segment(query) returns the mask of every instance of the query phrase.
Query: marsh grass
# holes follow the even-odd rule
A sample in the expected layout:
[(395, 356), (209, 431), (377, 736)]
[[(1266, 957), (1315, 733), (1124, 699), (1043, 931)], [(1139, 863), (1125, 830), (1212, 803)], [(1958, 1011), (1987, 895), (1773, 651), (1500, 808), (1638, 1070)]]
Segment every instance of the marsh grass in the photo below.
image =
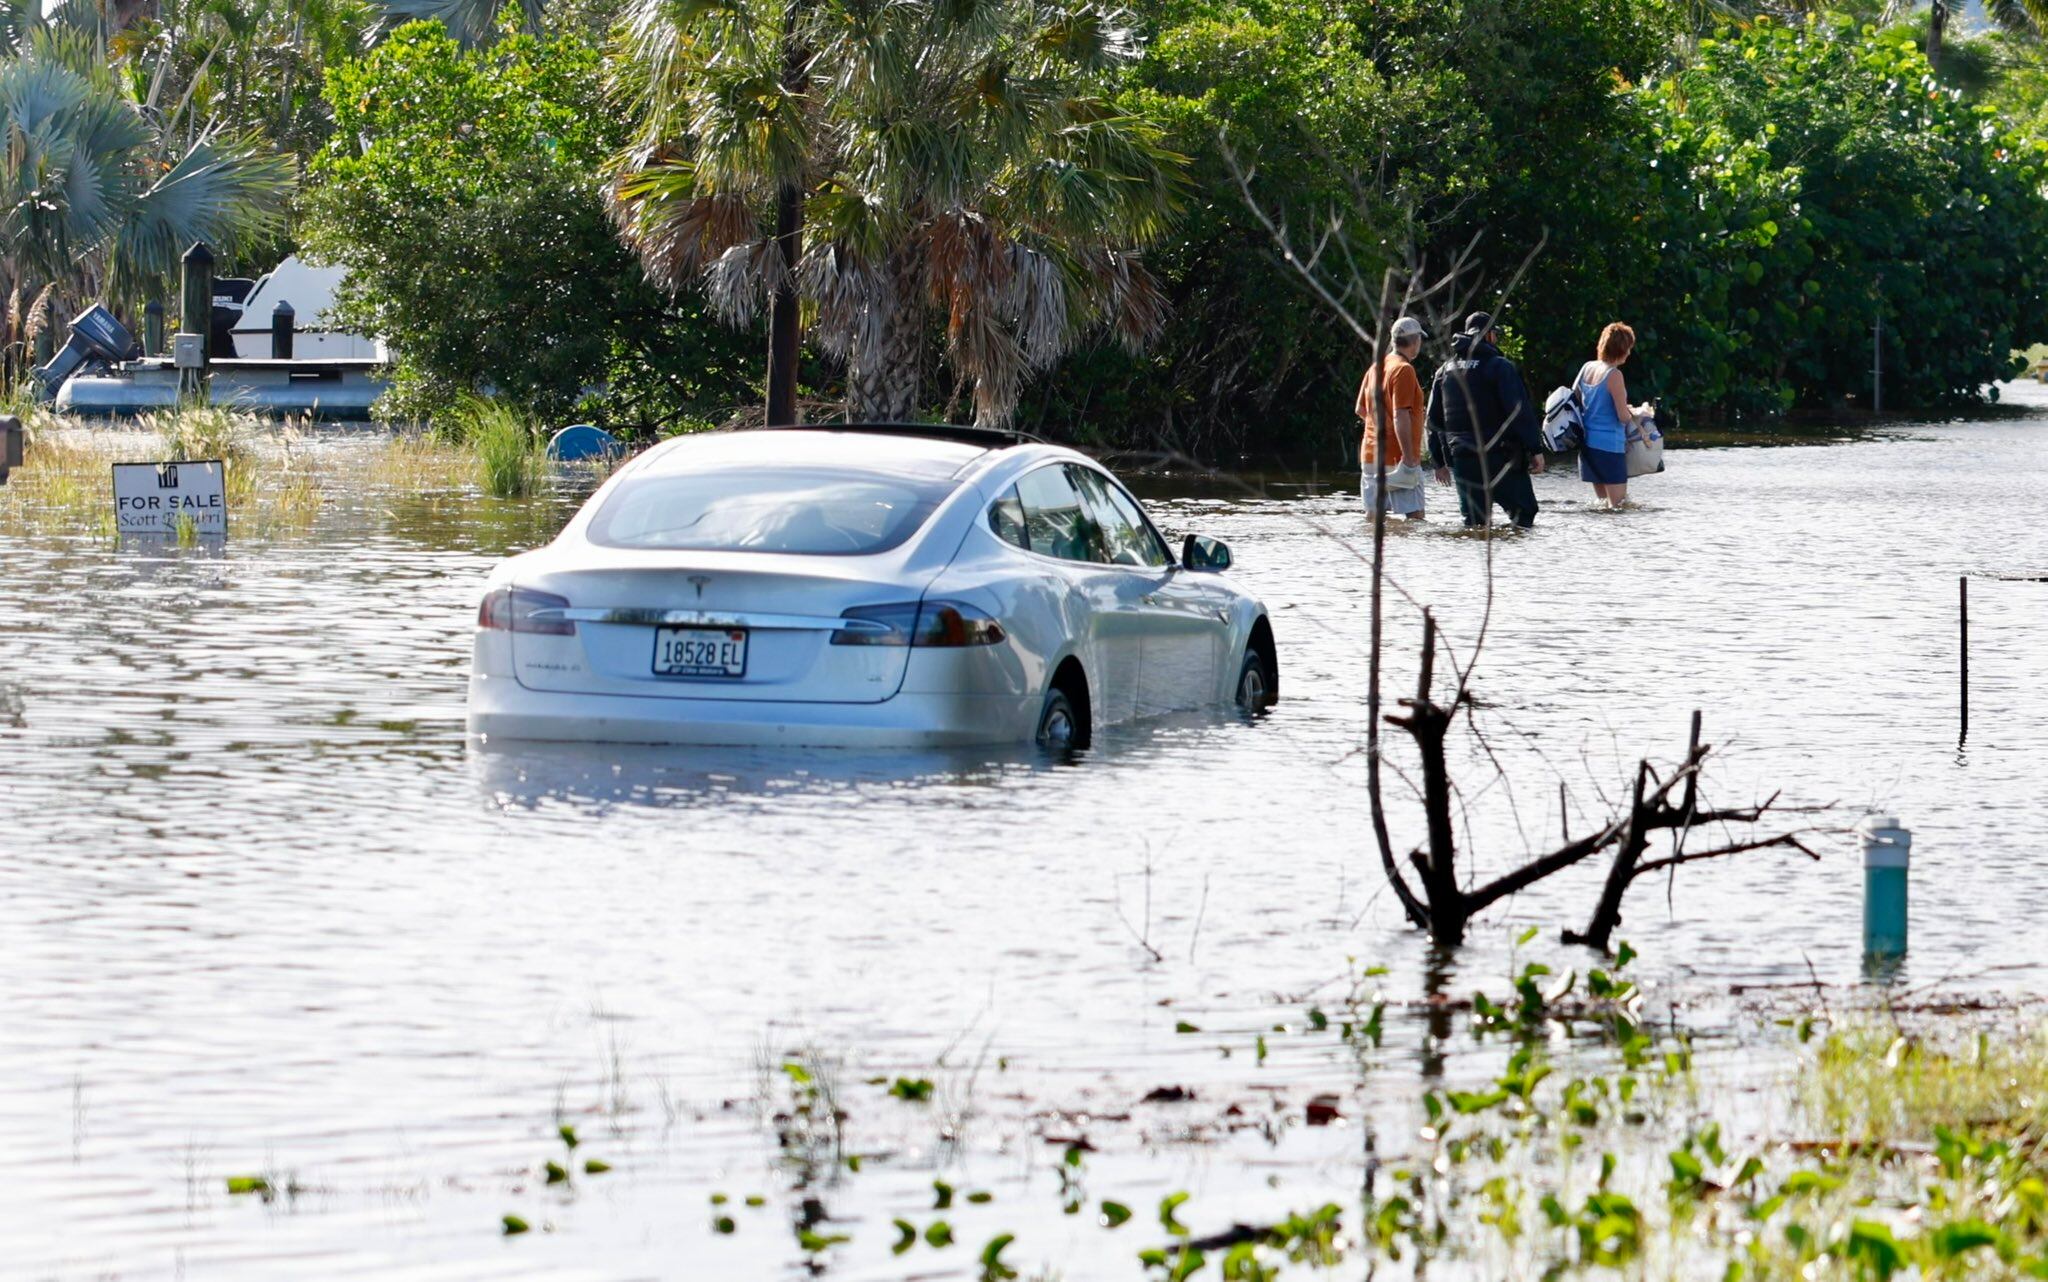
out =
[[(118, 462), (219, 459), (225, 463), (232, 535), (267, 537), (301, 533), (312, 529), (332, 506), (360, 511), (364, 497), (379, 508), (400, 499), (425, 498), (435, 506), (466, 504), (482, 487), (480, 455), (469, 444), (422, 432), (383, 435), (339, 449), (312, 425), (288, 420), (281, 423), (217, 407), (197, 407), (143, 415), (129, 425), (40, 415), (32, 429), (25, 463), (0, 489), (0, 533), (78, 533), (113, 538), (111, 465)], [(544, 475), (546, 466), (536, 450), (531, 466)], [(519, 515), (524, 509), (505, 508), (501, 514)]]
[(2022, 1030), (1956, 1027), (1907, 1028), (1883, 1019), (1853, 1021), (1824, 1038), (1800, 1081), (1802, 1106), (1826, 1136), (1877, 1146), (1930, 1146), (1939, 1130), (1973, 1130), (1995, 1137), (2030, 1135), (2048, 1138), (2048, 1029)]
[(481, 484), (487, 494), (509, 498), (523, 497), (543, 487), (550, 475), (540, 424), (520, 409), (505, 402), (472, 397), (459, 404), (448, 417), (451, 430), (475, 452)]

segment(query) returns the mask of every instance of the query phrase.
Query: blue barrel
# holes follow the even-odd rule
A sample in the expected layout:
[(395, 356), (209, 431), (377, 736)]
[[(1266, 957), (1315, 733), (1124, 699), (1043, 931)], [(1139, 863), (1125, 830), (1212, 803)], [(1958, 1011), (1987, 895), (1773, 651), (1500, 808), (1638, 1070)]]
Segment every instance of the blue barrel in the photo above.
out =
[(566, 427), (554, 434), (548, 447), (548, 454), (551, 459), (564, 462), (578, 462), (615, 456), (624, 453), (624, 445), (611, 434), (590, 424), (580, 424)]
[(1872, 816), (1859, 825), (1864, 861), (1864, 948), (1867, 957), (1897, 957), (1906, 953), (1908, 942), (1908, 875), (1912, 837), (1910, 832), (1902, 828), (1893, 816)]

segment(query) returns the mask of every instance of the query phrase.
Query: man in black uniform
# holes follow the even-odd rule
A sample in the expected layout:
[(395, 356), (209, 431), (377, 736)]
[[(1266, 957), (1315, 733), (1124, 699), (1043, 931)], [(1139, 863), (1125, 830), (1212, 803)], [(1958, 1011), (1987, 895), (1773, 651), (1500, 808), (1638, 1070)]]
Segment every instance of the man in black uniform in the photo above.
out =
[(1463, 332), (1453, 338), (1453, 358), (1442, 365), (1434, 377), (1426, 414), (1430, 453), (1437, 465), (1437, 480), (1454, 479), (1465, 525), (1478, 527), (1491, 521), (1491, 506), (1497, 503), (1520, 528), (1532, 526), (1538, 509), (1529, 476), (1545, 471), (1544, 444), (1537, 415), (1518, 369), (1499, 352), (1492, 316), (1480, 311), (1467, 318)]

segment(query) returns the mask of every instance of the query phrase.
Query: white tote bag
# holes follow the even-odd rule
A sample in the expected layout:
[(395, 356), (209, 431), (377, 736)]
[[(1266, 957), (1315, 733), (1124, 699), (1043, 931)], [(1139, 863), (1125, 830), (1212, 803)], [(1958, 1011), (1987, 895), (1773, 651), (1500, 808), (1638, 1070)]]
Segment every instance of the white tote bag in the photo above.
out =
[(1639, 430), (1644, 434), (1640, 436), (1631, 434), (1626, 443), (1625, 455), (1627, 474), (1630, 478), (1664, 472), (1664, 440), (1652, 417), (1645, 417), (1639, 420)]

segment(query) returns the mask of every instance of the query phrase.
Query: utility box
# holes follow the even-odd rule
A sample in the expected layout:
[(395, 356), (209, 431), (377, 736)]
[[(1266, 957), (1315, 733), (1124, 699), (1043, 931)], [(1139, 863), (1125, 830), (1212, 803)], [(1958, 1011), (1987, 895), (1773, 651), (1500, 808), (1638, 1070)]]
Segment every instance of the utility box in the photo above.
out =
[(174, 367), (180, 370), (199, 370), (205, 368), (205, 335), (180, 331), (172, 336), (172, 354)]
[(0, 485), (4, 485), (11, 469), (23, 467), (25, 450), (25, 429), (19, 418), (11, 415), (0, 416)]

